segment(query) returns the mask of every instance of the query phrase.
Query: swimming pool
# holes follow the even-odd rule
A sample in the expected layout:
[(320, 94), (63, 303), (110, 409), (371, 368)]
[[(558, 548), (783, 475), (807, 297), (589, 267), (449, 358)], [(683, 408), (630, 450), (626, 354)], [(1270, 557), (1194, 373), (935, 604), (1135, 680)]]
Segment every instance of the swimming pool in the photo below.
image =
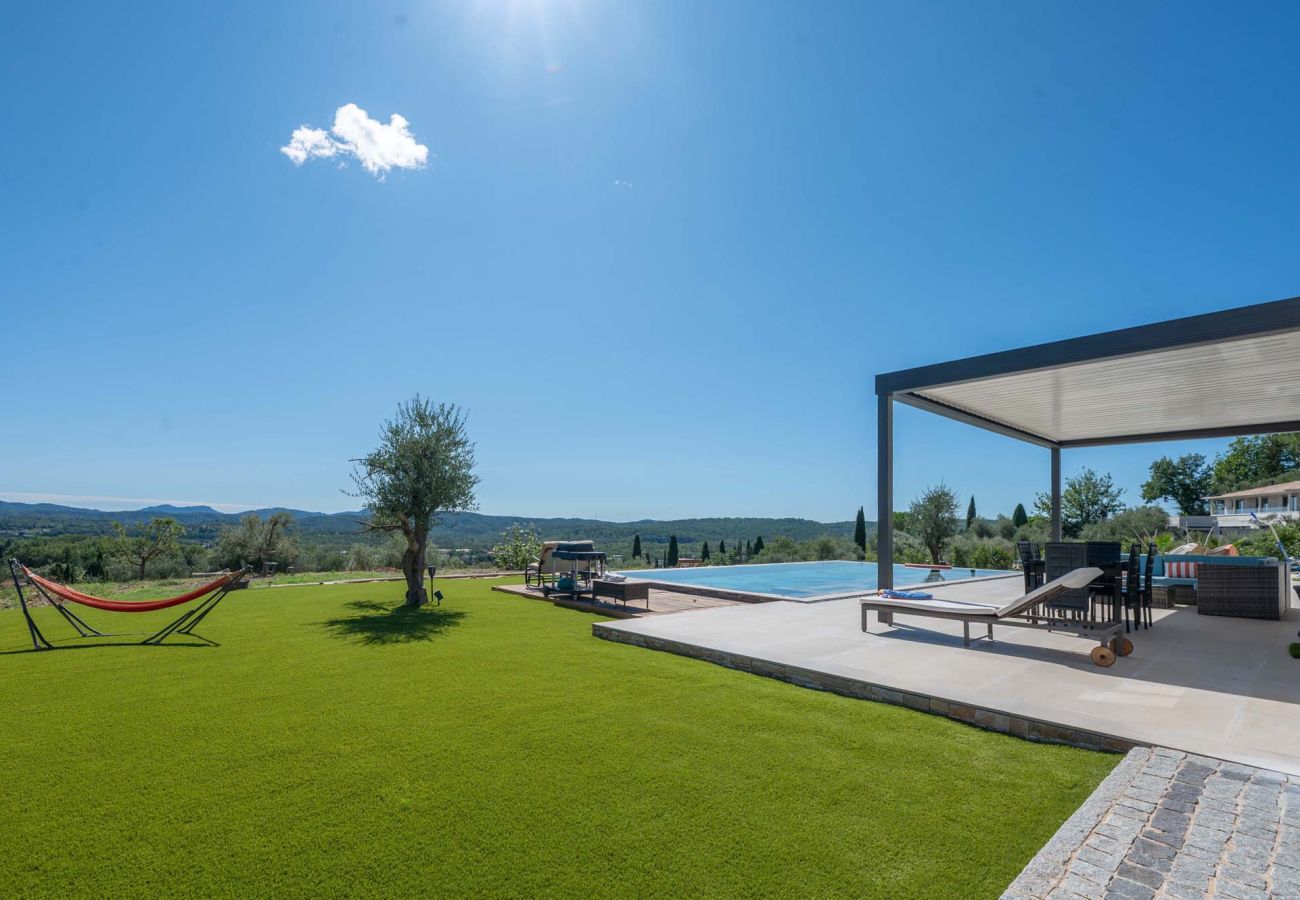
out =
[[(663, 583), (727, 591), (770, 595), (792, 599), (808, 599), (873, 590), (878, 586), (878, 568), (876, 562), (826, 561), (664, 569), (631, 570), (623, 572), (628, 577)], [(924, 584), (931, 576), (930, 570), (894, 565), (894, 585), (898, 587)], [(945, 581), (1011, 574), (1005, 571), (963, 568), (942, 572)]]

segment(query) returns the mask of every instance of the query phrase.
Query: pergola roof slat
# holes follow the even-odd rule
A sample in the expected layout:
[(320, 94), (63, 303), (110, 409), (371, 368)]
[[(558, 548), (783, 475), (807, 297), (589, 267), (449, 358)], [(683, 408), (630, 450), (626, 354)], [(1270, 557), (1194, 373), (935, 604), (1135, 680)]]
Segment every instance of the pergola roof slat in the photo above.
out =
[(1300, 297), (879, 375), (876, 393), (984, 428), (1046, 446), (1071, 447), (1200, 436), (1220, 436), (1294, 429), (1300, 420)]

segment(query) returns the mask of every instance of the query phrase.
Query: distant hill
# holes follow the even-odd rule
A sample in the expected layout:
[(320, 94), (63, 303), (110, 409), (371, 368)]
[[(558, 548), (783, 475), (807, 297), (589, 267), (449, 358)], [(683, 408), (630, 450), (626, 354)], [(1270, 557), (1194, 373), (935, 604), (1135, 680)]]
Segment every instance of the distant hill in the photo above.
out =
[[(590, 519), (519, 516), (497, 516), (469, 512), (447, 515), (431, 533), (432, 544), (445, 548), (486, 548), (494, 544), (509, 525), (516, 523), (532, 527), (546, 539), (590, 539), (611, 549), (628, 544), (637, 533), (645, 546), (666, 545), (671, 534), (684, 546), (706, 541), (747, 541), (761, 535), (767, 540), (780, 534), (800, 541), (825, 536), (852, 538), (854, 522), (823, 523), (799, 518), (709, 518), (674, 520), (642, 520), (621, 523)], [(171, 516), (186, 526), (187, 538), (204, 542), (215, 540), (222, 526), (236, 523), (242, 514), (221, 513), (207, 506), (158, 505), (130, 511), (105, 511), (43, 503), (34, 504), (0, 501), (0, 536), (77, 535), (111, 535), (113, 522), (136, 526), (158, 516)], [(296, 519), (299, 533), (304, 539), (342, 545), (368, 540), (358, 523), (365, 515), (358, 511), (331, 514), (289, 509)], [(263, 517), (284, 508), (254, 510)]]

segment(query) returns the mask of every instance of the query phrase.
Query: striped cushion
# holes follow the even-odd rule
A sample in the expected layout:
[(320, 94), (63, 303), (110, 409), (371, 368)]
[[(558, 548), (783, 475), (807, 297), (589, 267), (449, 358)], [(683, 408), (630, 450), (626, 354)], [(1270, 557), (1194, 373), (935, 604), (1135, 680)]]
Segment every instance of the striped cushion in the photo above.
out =
[(1176, 562), (1167, 559), (1165, 565), (1165, 576), (1172, 578), (1186, 578), (1193, 579), (1197, 578), (1197, 562)]

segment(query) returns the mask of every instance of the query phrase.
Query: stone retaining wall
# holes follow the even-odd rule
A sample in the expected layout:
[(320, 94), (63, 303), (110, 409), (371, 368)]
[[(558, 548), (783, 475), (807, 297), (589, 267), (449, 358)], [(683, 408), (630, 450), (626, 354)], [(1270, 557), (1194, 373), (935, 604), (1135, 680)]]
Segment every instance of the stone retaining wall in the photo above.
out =
[(1117, 737), (961, 703), (927, 695), (898, 690), (860, 680), (701, 647), (682, 642), (641, 634), (595, 622), (591, 628), (595, 637), (689, 657), (818, 690), (826, 691), (850, 697), (889, 703), (943, 716), (984, 728), (1042, 742), (1060, 743), (1096, 750), (1124, 752), (1135, 746), (1134, 742)]

